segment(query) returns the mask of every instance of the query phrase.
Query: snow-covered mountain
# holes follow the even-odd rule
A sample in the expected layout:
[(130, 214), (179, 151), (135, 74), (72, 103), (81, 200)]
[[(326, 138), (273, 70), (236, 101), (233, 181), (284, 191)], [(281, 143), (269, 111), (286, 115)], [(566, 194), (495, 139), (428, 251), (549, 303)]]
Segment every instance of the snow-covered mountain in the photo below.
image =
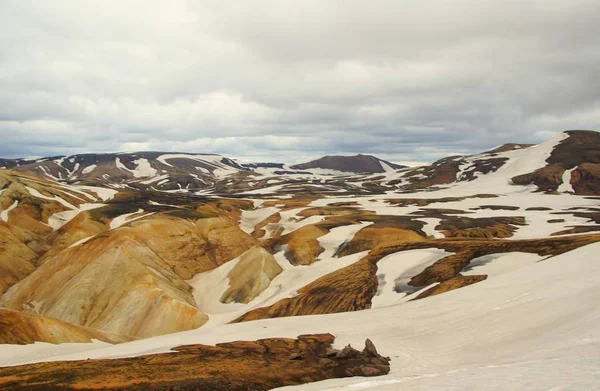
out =
[[(262, 389), (311, 382), (296, 389), (416, 389), (547, 388), (597, 389), (600, 345), (598, 255), (600, 236), (600, 135), (593, 131), (568, 131), (538, 145), (508, 144), (479, 154), (446, 158), (425, 167), (399, 168), (391, 166), (383, 172), (356, 173), (329, 167), (292, 167), (275, 163), (243, 165), (219, 156), (146, 152), (131, 154), (86, 155), (2, 162), (8, 168), (0, 171), (0, 344), (0, 388), (17, 389), (37, 384), (38, 389), (111, 383), (105, 387), (126, 388), (132, 378), (143, 387), (212, 387), (216, 389)], [(368, 337), (389, 363), (368, 343), (363, 353), (342, 348), (348, 343), (361, 348)], [(124, 358), (120, 360), (86, 362), (88, 358)], [(154, 369), (153, 365), (171, 369), (169, 377)]]
[(150, 152), (127, 154), (88, 154), (28, 160), (1, 160), (2, 167), (22, 172), (28, 172), (71, 185), (101, 186), (116, 189), (130, 189), (169, 191), (235, 196), (285, 195), (306, 193), (359, 195), (364, 194), (381, 194), (392, 191), (397, 192), (431, 191), (469, 183), (465, 188), (479, 187), (483, 190), (490, 185), (496, 191), (507, 186), (535, 186), (538, 190), (548, 192), (570, 192), (589, 195), (598, 193), (600, 137), (595, 131), (567, 131), (539, 145), (509, 144), (476, 155), (447, 157), (424, 167), (404, 167), (367, 155), (347, 156), (328, 156), (308, 163), (290, 166), (282, 163), (240, 164), (231, 159), (217, 155)]
[(202, 188), (210, 185), (220, 178), (246, 170), (232, 160), (219, 155), (149, 152), (138, 152), (136, 153), (101, 154), (83, 154), (68, 156), (53, 157), (30, 160), (17, 159), (13, 160), (5, 159), (0, 160), (0, 165), (4, 168), (36, 174), (51, 179), (71, 184), (94, 185), (117, 188), (129, 187), (142, 189), (155, 187), (164, 190), (172, 190), (184, 188)]

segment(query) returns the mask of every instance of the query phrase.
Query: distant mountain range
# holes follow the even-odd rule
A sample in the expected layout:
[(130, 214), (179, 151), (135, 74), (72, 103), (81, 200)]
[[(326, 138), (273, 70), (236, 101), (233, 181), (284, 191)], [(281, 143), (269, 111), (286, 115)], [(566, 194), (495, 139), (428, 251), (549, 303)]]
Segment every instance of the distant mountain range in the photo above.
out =
[(492, 150), (468, 156), (452, 156), (422, 167), (411, 168), (386, 161), (370, 155), (340, 156), (326, 156), (306, 163), (291, 165), (280, 163), (257, 163), (241, 164), (232, 159), (213, 154), (150, 152), (95, 154), (81, 154), (69, 156), (56, 156), (32, 160), (20, 159), (0, 159), (0, 168), (36, 174), (50, 179), (72, 184), (110, 187), (116, 189), (130, 188), (169, 191), (185, 191), (239, 196), (245, 194), (270, 194), (274, 191), (294, 193), (308, 191), (320, 193), (345, 192), (352, 194), (379, 193), (393, 190), (410, 191), (440, 188), (485, 177), (498, 171), (505, 182), (520, 185), (533, 185), (543, 191), (558, 191), (560, 187), (578, 194), (596, 194), (600, 189), (598, 167), (600, 163), (600, 134), (594, 131), (568, 131), (558, 136), (555, 149), (542, 156), (539, 152), (542, 148), (528, 144), (506, 144)]

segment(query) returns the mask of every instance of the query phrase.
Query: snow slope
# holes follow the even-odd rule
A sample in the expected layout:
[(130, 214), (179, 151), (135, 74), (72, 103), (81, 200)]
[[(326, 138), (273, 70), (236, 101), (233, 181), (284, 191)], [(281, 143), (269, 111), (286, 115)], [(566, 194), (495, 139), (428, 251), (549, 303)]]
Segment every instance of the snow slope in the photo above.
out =
[(597, 243), (504, 273), (477, 284), (441, 295), (403, 304), (350, 313), (272, 319), (228, 325), (220, 325), (113, 346), (102, 343), (60, 345), (40, 344), (19, 346), (6, 344), (0, 353), (0, 365), (13, 365), (38, 361), (120, 357), (167, 351), (177, 345), (199, 343), (211, 344), (228, 341), (269, 337), (296, 336), (303, 333), (330, 332), (337, 336), (336, 347), (349, 343), (361, 347), (366, 337), (371, 338), (382, 353), (392, 358), (392, 370), (389, 375), (375, 378), (355, 378), (337, 379), (281, 389), (292, 390), (363, 390), (498, 389), (540, 390), (545, 389), (596, 389), (600, 381), (600, 298), (600, 264), (597, 258), (600, 247)]

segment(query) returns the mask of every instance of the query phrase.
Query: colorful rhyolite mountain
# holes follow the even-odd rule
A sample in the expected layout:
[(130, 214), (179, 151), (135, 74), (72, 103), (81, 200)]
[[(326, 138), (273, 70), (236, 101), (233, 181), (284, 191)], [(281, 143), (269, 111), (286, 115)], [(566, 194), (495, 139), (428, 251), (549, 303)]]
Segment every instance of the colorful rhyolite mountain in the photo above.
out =
[[(357, 377), (304, 385), (298, 389), (397, 389), (405, 382), (416, 389), (511, 387), (516, 383), (536, 389), (558, 387), (592, 389), (598, 386), (600, 273), (600, 134), (593, 131), (567, 131), (539, 145), (508, 144), (477, 155), (448, 157), (425, 167), (401, 167), (371, 156), (327, 157), (300, 165), (260, 164), (242, 165), (221, 156), (177, 153), (93, 154), (30, 160), (0, 160), (0, 185), (0, 344), (0, 389), (92, 388), (100, 389), (157, 388), (261, 389), (352, 376), (386, 376), (366, 382)], [(386, 359), (378, 354), (370, 340), (363, 352), (340, 348), (347, 344), (359, 347), (370, 337)], [(86, 359), (121, 358), (116, 361), (78, 362)], [(160, 372), (171, 367), (172, 376)]]

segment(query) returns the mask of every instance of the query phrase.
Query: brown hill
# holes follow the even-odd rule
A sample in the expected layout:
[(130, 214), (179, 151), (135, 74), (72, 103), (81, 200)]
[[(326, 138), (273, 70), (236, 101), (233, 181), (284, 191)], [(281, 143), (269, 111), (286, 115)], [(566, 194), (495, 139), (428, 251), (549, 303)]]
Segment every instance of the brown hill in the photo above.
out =
[(383, 163), (394, 169), (404, 168), (405, 166), (395, 164), (375, 157), (370, 155), (365, 155), (359, 154), (354, 156), (327, 156), (306, 163), (290, 166), (294, 169), (306, 170), (316, 168), (329, 169), (343, 172), (366, 173), (381, 173), (386, 171), (382, 165)]

